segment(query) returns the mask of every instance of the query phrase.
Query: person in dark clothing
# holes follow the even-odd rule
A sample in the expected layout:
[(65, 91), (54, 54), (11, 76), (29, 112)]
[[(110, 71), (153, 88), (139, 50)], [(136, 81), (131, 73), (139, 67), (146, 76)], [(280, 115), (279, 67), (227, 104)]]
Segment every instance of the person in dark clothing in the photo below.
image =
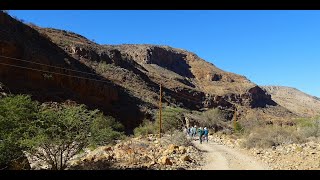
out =
[(200, 144), (202, 144), (202, 140), (204, 132), (201, 126), (198, 130), (199, 140), (200, 140)]
[(192, 137), (193, 141), (196, 136), (197, 130), (197, 126), (195, 124), (194, 127), (192, 129)]
[(208, 144), (208, 137), (209, 132), (206, 126), (204, 129), (204, 140), (206, 140)]

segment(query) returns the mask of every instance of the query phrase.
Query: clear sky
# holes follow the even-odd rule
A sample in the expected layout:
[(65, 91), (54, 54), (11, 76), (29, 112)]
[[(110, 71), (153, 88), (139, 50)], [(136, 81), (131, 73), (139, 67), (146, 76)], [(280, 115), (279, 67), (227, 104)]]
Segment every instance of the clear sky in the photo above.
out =
[(195, 53), (200, 57), (214, 64), (221, 69), (243, 75), (258, 85), (278, 85), (294, 87), (311, 95), (320, 97), (320, 11), (278, 11), (245, 11), (241, 10), (231, 11), (214, 10), (210, 11), (183, 11), (179, 10), (163, 11), (151, 11), (147, 10), (139, 11), (128, 10), (122, 11), (115, 10), (93, 11), (29, 11), (23, 11), (11, 10), (9, 14), (42, 27), (50, 27), (72, 31), (80, 34), (100, 44), (150, 44), (167, 45), (188, 50)]

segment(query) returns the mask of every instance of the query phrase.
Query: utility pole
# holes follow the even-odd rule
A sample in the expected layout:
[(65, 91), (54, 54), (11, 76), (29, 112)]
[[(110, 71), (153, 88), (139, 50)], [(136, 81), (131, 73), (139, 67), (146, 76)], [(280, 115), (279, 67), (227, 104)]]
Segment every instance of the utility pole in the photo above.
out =
[(161, 82), (160, 85), (160, 90), (159, 105), (159, 138), (161, 138), (161, 129), (162, 123), (161, 120), (162, 122), (161, 118), (162, 104), (161, 100), (162, 98), (162, 91)]
[(237, 116), (236, 118), (237, 114), (237, 107), (235, 107), (234, 116), (233, 114), (234, 121), (233, 119), (234, 130), (236, 130), (236, 120)]

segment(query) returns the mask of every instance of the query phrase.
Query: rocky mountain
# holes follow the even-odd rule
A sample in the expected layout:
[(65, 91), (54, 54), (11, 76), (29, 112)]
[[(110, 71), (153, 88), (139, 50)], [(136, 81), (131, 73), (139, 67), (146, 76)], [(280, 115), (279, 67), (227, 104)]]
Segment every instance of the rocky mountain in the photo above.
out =
[(232, 116), (236, 108), (238, 118), (250, 119), (252, 117), (270, 120), (289, 119), (296, 116), (272, 100), (271, 96), (258, 86), (243, 76), (221, 70), (212, 64), (205, 61), (192, 52), (167, 46), (151, 45), (132, 45), (128, 44), (120, 45), (100, 45), (80, 35), (67, 31), (49, 28), (43, 28), (30, 24), (24, 24), (0, 11), (0, 81), (13, 93), (23, 93), (32, 94), (33, 98), (43, 102), (48, 101), (58, 101), (73, 100), (87, 105), (92, 108), (99, 108), (107, 114), (115, 117), (121, 121), (129, 133), (135, 127), (139, 125), (144, 118), (148, 118), (158, 108), (159, 90), (159, 85), (162, 85), (164, 104), (181, 107), (193, 110), (202, 110), (210, 108), (219, 108), (229, 112)]
[(269, 94), (271, 94), (273, 100), (282, 106), (295, 113), (299, 115), (300, 116), (312, 117), (320, 114), (320, 100), (318, 97), (312, 96), (298, 90), (299, 89), (289, 87), (281, 86), (263, 86), (262, 88), (266, 90)]

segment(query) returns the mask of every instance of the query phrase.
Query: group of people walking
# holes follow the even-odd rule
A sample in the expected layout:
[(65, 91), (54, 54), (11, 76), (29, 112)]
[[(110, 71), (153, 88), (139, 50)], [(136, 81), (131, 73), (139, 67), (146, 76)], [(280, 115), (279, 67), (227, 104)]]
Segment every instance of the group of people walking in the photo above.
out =
[(202, 128), (202, 127), (197, 128), (197, 127), (195, 124), (193, 127), (189, 127), (187, 130), (187, 135), (193, 139), (198, 135), (200, 143), (201, 145), (203, 141), (207, 141), (208, 143), (208, 137), (209, 131), (207, 127)]

